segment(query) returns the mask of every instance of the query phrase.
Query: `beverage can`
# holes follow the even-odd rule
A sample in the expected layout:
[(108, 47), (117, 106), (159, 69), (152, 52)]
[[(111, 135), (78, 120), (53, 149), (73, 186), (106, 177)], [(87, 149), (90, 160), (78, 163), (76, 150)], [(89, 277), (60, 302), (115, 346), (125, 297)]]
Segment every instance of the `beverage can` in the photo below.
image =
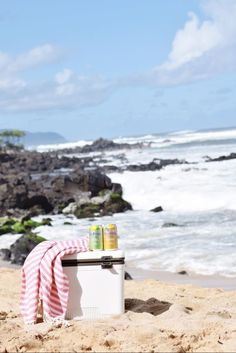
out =
[(104, 250), (114, 250), (118, 249), (118, 241), (117, 228), (116, 224), (109, 224), (104, 226), (104, 231), (103, 235), (104, 243)]
[(89, 229), (89, 250), (103, 250), (103, 227), (99, 225), (92, 225)]

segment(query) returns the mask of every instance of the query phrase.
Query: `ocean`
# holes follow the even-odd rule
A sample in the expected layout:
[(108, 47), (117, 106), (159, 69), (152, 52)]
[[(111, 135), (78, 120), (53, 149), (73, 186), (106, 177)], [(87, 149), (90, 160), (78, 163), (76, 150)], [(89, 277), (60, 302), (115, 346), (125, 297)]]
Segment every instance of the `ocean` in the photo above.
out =
[[(121, 183), (123, 190), (123, 197), (132, 204), (134, 210), (97, 219), (93, 222), (87, 219), (77, 219), (72, 216), (57, 215), (51, 217), (53, 221), (53, 227), (44, 226), (36, 229), (39, 233), (48, 239), (63, 239), (83, 236), (87, 234), (89, 226), (93, 223), (103, 224), (116, 223), (118, 228), (120, 247), (124, 249), (126, 254), (126, 262), (130, 266), (147, 270), (177, 272), (185, 270), (190, 274), (211, 275), (219, 275), (227, 277), (236, 277), (236, 159), (214, 162), (206, 162), (206, 156), (213, 158), (236, 152), (236, 128), (196, 131), (186, 131), (130, 137), (120, 137), (113, 140), (122, 143), (126, 142), (130, 143), (143, 142), (146, 147), (141, 149), (123, 150), (88, 154), (95, 158), (102, 157), (109, 164), (122, 166), (130, 164), (149, 163), (155, 158), (159, 159), (184, 159), (190, 164), (180, 164), (167, 166), (158, 171), (112, 173), (107, 175), (115, 182)], [(79, 141), (75, 143), (59, 145), (38, 146), (38, 151), (46, 151), (63, 147), (82, 146), (93, 141)], [(5, 235), (0, 237), (0, 248), (7, 247), (17, 239), (18, 235)], [(150, 212), (151, 209), (161, 205), (164, 211), (156, 213)], [(70, 221), (73, 225), (64, 225), (64, 221)], [(122, 154), (122, 158), (115, 157)]]

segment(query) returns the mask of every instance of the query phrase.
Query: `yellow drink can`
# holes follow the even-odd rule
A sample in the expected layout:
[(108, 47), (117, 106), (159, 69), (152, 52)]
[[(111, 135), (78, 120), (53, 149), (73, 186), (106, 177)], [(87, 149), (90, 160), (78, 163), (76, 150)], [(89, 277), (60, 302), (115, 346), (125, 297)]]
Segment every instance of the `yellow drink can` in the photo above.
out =
[(104, 250), (114, 250), (118, 249), (118, 241), (117, 228), (116, 224), (109, 224), (104, 226), (103, 238), (104, 242)]

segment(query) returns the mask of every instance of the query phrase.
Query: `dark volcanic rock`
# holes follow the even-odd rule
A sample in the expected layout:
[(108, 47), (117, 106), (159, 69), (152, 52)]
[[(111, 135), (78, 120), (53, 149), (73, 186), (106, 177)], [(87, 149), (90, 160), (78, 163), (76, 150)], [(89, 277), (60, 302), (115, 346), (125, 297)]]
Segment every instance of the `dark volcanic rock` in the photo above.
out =
[(90, 203), (86, 203), (78, 207), (77, 208), (74, 213), (74, 215), (78, 218), (89, 218), (94, 216), (95, 214), (95, 217), (98, 213), (99, 215), (100, 207), (101, 206)]
[(103, 172), (106, 173), (114, 173), (114, 172), (118, 173), (122, 172), (126, 170), (126, 167), (120, 167), (112, 165), (105, 165), (103, 166), (98, 168)]
[(160, 206), (159, 206), (155, 208), (149, 211), (153, 212), (159, 212), (163, 211), (163, 208)]
[(168, 223), (164, 223), (162, 226), (163, 228), (176, 227), (178, 226), (178, 224), (170, 222), (166, 222)]
[(167, 165), (182, 164), (189, 164), (188, 162), (184, 160), (172, 159), (159, 159), (155, 158), (154, 160), (149, 163), (145, 164), (136, 164), (124, 165), (120, 167), (111, 165), (105, 165), (101, 167), (99, 167), (102, 171), (106, 173), (117, 172), (131, 171), (135, 172), (142, 171), (155, 171), (160, 170), (164, 167), (169, 166)]
[(11, 255), (11, 251), (8, 249), (0, 249), (0, 255), (2, 259), (2, 260), (6, 261), (10, 261)]
[[(23, 217), (25, 210), (33, 216), (40, 214), (59, 213), (69, 204), (73, 202), (77, 202), (81, 197), (81, 192), (88, 192), (91, 197), (97, 196), (100, 191), (109, 190), (122, 195), (122, 188), (120, 184), (113, 184), (110, 178), (97, 169), (93, 170), (86, 170), (86, 162), (82, 162), (76, 158), (59, 157), (54, 153), (42, 153), (23, 151), (19, 153), (0, 153), (0, 161), (2, 161), (0, 165), (0, 209), (2, 215), (16, 216)], [(60, 172), (62, 168), (66, 168), (66, 171)]]
[(124, 200), (121, 195), (122, 194), (118, 193), (111, 192), (97, 198), (91, 198), (91, 202), (84, 202), (83, 204), (79, 204), (75, 209), (73, 213), (78, 218), (89, 218), (95, 216), (100, 216), (111, 215), (115, 213), (117, 213), (124, 212), (128, 210), (132, 210), (132, 208), (131, 204)]
[(21, 203), (22, 208), (27, 209), (31, 209), (35, 214), (42, 213), (46, 213), (46, 214), (52, 211), (53, 209), (53, 205), (50, 203), (45, 195), (33, 195), (32, 197), (26, 198), (24, 202)]
[(0, 155), (0, 164), (3, 163), (10, 162), (14, 160), (14, 155), (12, 154), (7, 153), (3, 152), (1, 152)]
[(121, 194), (112, 193), (110, 198), (104, 203), (103, 208), (101, 212), (101, 215), (105, 215), (110, 214), (124, 212), (128, 210), (132, 210), (132, 208), (131, 204), (123, 199), (120, 195)]
[(178, 274), (183, 275), (188, 275), (187, 271), (183, 270), (181, 271), (179, 271)]
[(40, 237), (32, 233), (33, 234), (24, 235), (17, 239), (15, 243), (11, 245), (10, 250), (10, 257), (8, 253), (9, 261), (10, 259), (11, 263), (16, 264), (23, 265), (25, 260), (28, 255), (33, 249), (33, 248), (41, 242), (47, 240), (42, 237)]
[(113, 183), (112, 188), (112, 190), (111, 190), (113, 193), (117, 193), (121, 195), (121, 197), (123, 192), (121, 184), (117, 183)]
[(236, 153), (230, 153), (230, 155), (224, 156), (225, 155), (216, 158), (212, 158), (208, 156), (205, 157), (207, 158), (206, 162), (224, 161), (227, 160), (236, 159)]
[(69, 148), (60, 150), (60, 153), (68, 153), (66, 154), (75, 153), (87, 153), (99, 151), (108, 151), (122, 149), (141, 148), (145, 147), (143, 143), (128, 144), (130, 143), (116, 143), (111, 140), (103, 139), (104, 138), (100, 138), (96, 140), (92, 143), (92, 144), (81, 147)]
[(184, 160), (172, 159), (153, 159), (153, 161), (149, 163), (145, 164), (133, 165), (129, 165), (124, 169), (131, 171), (154, 171), (159, 170), (166, 166), (176, 164), (187, 164), (189, 163)]
[(107, 189), (111, 190), (113, 186), (111, 179), (107, 176), (97, 171), (90, 171), (80, 172), (80, 171), (73, 174), (72, 173), (73, 180), (78, 183), (80, 190), (86, 191), (90, 191), (92, 195), (93, 196), (97, 195), (101, 190)]

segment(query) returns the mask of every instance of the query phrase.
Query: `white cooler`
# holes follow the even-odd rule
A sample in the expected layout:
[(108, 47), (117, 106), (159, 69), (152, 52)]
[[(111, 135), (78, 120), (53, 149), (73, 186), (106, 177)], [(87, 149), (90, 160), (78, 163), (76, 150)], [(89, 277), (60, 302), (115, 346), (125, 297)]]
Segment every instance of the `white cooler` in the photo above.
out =
[(112, 251), (93, 251), (83, 252), (71, 255), (67, 255), (63, 257), (62, 262), (63, 269), (69, 280), (69, 295), (67, 308), (66, 319), (96, 319), (103, 318), (124, 313), (124, 267), (125, 259), (123, 250), (116, 250)]

